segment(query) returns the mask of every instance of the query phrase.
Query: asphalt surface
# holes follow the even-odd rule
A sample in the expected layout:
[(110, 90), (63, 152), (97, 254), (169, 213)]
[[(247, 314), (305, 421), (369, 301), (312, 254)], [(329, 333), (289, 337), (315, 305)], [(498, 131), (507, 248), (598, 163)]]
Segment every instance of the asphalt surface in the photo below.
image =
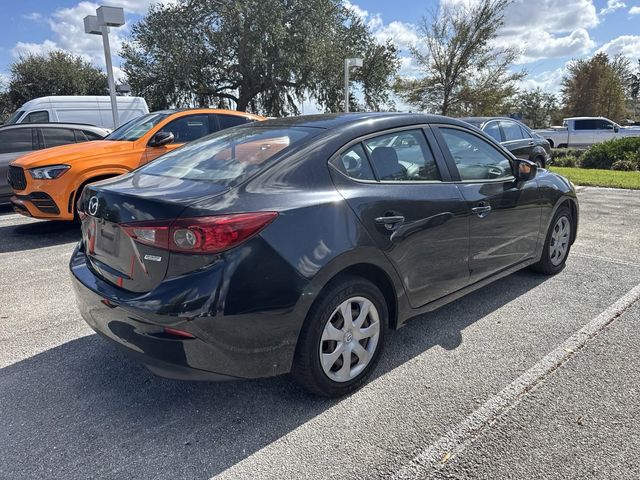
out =
[[(78, 233), (75, 227), (23, 219), (5, 210), (0, 219), (0, 478), (247, 478), (388, 478), (398, 473), (533, 366), (640, 283), (640, 192), (587, 188), (579, 190), (581, 214), (579, 237), (563, 273), (549, 278), (522, 270), (435, 312), (417, 318), (391, 336), (372, 382), (347, 399), (327, 400), (310, 397), (287, 377), (255, 381), (224, 383), (189, 383), (158, 379), (95, 336), (77, 314), (68, 278), (67, 262)], [(639, 360), (636, 347), (640, 338), (640, 308), (636, 302), (615, 318), (602, 330), (488, 424), (435, 466), (421, 469), (420, 478), (638, 478), (640, 474)]]

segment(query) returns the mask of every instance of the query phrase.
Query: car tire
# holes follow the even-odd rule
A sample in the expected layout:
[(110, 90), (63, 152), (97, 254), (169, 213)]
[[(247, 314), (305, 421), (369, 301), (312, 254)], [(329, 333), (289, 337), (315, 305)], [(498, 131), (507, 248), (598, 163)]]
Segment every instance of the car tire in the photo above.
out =
[(570, 251), (573, 232), (573, 223), (570, 209), (566, 206), (561, 206), (556, 212), (550, 224), (546, 237), (541, 258), (537, 263), (531, 266), (531, 269), (539, 273), (550, 275), (555, 275), (564, 269)]
[(544, 158), (539, 156), (534, 159), (534, 164), (535, 162), (538, 167), (539, 168), (545, 168), (545, 163)]
[[(336, 397), (345, 395), (359, 388), (367, 379), (379, 360), (383, 347), (388, 321), (388, 310), (385, 298), (377, 286), (365, 279), (359, 277), (345, 276), (333, 282), (323, 291), (312, 307), (307, 316), (299, 337), (292, 372), (293, 378), (308, 391), (319, 396)], [(351, 316), (351, 321), (345, 321), (344, 312)], [(345, 358), (350, 362), (347, 368)]]

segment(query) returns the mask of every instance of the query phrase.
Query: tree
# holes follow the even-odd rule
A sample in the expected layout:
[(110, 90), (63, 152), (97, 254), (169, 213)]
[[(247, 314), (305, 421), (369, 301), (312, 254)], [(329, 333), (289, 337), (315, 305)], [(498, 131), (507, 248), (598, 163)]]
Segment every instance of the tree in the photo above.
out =
[(538, 87), (536, 89), (519, 93), (516, 99), (516, 107), (522, 113), (524, 121), (532, 128), (541, 128), (549, 126), (555, 113), (558, 108), (558, 102), (556, 97), (552, 94), (544, 92)]
[(62, 51), (53, 51), (43, 55), (29, 55), (20, 57), (10, 68), (11, 75), (9, 80), (7, 94), (8, 100), (13, 109), (32, 99), (44, 96), (55, 95), (104, 95), (108, 93), (108, 85), (106, 75), (81, 57)]
[(444, 115), (457, 114), (490, 114), (504, 109), (508, 100), (516, 91), (515, 82), (524, 76), (524, 72), (514, 73), (509, 70), (519, 54), (515, 48), (500, 48), (492, 45), (499, 29), (503, 25), (504, 11), (512, 0), (481, 0), (471, 4), (460, 2), (452, 3), (448, 2), (424, 18), (420, 27), (423, 43), (411, 48), (411, 52), (424, 74), (422, 79), (398, 79), (395, 86), (396, 93), (407, 102), (427, 111), (436, 111)]
[(638, 121), (640, 117), (640, 75), (640, 60), (639, 58), (636, 68), (637, 68), (636, 72), (631, 75), (630, 80), (629, 96), (631, 107), (630, 109), (635, 121)]
[(123, 68), (134, 93), (145, 96), (153, 108), (173, 106), (207, 106), (211, 104), (279, 116), (298, 113), (298, 104), (306, 95), (316, 99), (320, 106), (329, 111), (343, 110), (343, 67), (345, 58), (356, 56), (364, 57), (364, 67), (353, 72), (352, 79), (360, 85), (367, 108), (378, 109), (390, 102), (388, 90), (399, 65), (396, 49), (392, 43), (378, 44), (366, 25), (338, 0), (180, 0), (173, 4), (153, 6), (145, 17), (133, 27), (131, 40), (125, 43), (121, 53), (125, 61)]
[(570, 62), (567, 68), (568, 72), (562, 83), (562, 94), (565, 114), (569, 116), (603, 116), (618, 122), (622, 121), (626, 115), (626, 95), (630, 78), (629, 69), (629, 61), (620, 57), (616, 57), (611, 61), (606, 53), (598, 53), (590, 59), (581, 59)]

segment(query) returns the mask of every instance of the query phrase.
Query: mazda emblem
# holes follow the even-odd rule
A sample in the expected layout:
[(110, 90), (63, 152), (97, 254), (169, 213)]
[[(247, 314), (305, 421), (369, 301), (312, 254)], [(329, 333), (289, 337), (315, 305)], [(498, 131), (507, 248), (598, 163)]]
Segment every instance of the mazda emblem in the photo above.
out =
[(98, 210), (98, 206), (99, 202), (97, 197), (95, 196), (94, 196), (89, 199), (88, 206), (88, 213), (93, 216), (95, 216)]

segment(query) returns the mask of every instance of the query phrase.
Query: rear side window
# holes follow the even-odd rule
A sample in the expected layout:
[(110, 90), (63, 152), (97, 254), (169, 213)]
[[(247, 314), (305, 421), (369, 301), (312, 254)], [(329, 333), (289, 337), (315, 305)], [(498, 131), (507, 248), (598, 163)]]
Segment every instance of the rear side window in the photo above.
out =
[(81, 133), (89, 140), (100, 140), (104, 138), (104, 137), (92, 131), (87, 130), (83, 130)]
[(587, 120), (575, 120), (574, 123), (574, 129), (577, 130), (592, 130), (596, 129), (596, 120), (593, 120), (589, 119)]
[(242, 125), (251, 121), (251, 120), (247, 118), (242, 116), (224, 115), (215, 115), (218, 121), (220, 130), (224, 129)]
[(431, 151), (421, 130), (409, 130), (383, 135), (362, 141), (380, 181), (426, 181), (441, 180), (441, 178)]
[(453, 158), (460, 176), (462, 180), (485, 180), (505, 178), (512, 176), (510, 161), (488, 142), (466, 131), (456, 129), (439, 127), (439, 129)]
[(225, 130), (193, 142), (163, 155), (137, 170), (141, 173), (182, 179), (208, 181), (219, 184), (228, 185), (237, 183), (260, 171), (272, 158), (322, 131), (318, 129), (299, 127), (275, 127), (270, 128), (249, 126), (237, 129)]
[(59, 128), (42, 128), (41, 131), (43, 137), (44, 143), (44, 147), (47, 148), (74, 143), (76, 142), (73, 130), (69, 129)]
[(25, 118), (21, 123), (45, 123), (49, 122), (49, 113), (46, 111), (36, 111), (28, 114)]
[(504, 133), (505, 137), (505, 141), (511, 141), (524, 139), (523, 138), (522, 132), (519, 125), (513, 122), (507, 121), (501, 121), (500, 123)]
[(333, 164), (341, 171), (349, 177), (360, 180), (376, 180), (366, 154), (361, 144), (358, 144), (343, 152)]
[(33, 128), (14, 128), (12, 129), (0, 132), (0, 153), (8, 153), (29, 151), (33, 150)]
[(186, 143), (200, 138), (210, 133), (208, 115), (189, 115), (177, 119), (170, 122), (159, 131), (164, 132), (171, 132), (174, 136), (174, 143)]
[(495, 140), (498, 142), (503, 142), (502, 138), (500, 128), (497, 122), (493, 121), (494, 122), (490, 122), (484, 127), (483, 131), (490, 136)]
[(526, 139), (533, 138), (531, 132), (525, 128), (521, 126), (520, 127), (523, 137), (524, 138)]

